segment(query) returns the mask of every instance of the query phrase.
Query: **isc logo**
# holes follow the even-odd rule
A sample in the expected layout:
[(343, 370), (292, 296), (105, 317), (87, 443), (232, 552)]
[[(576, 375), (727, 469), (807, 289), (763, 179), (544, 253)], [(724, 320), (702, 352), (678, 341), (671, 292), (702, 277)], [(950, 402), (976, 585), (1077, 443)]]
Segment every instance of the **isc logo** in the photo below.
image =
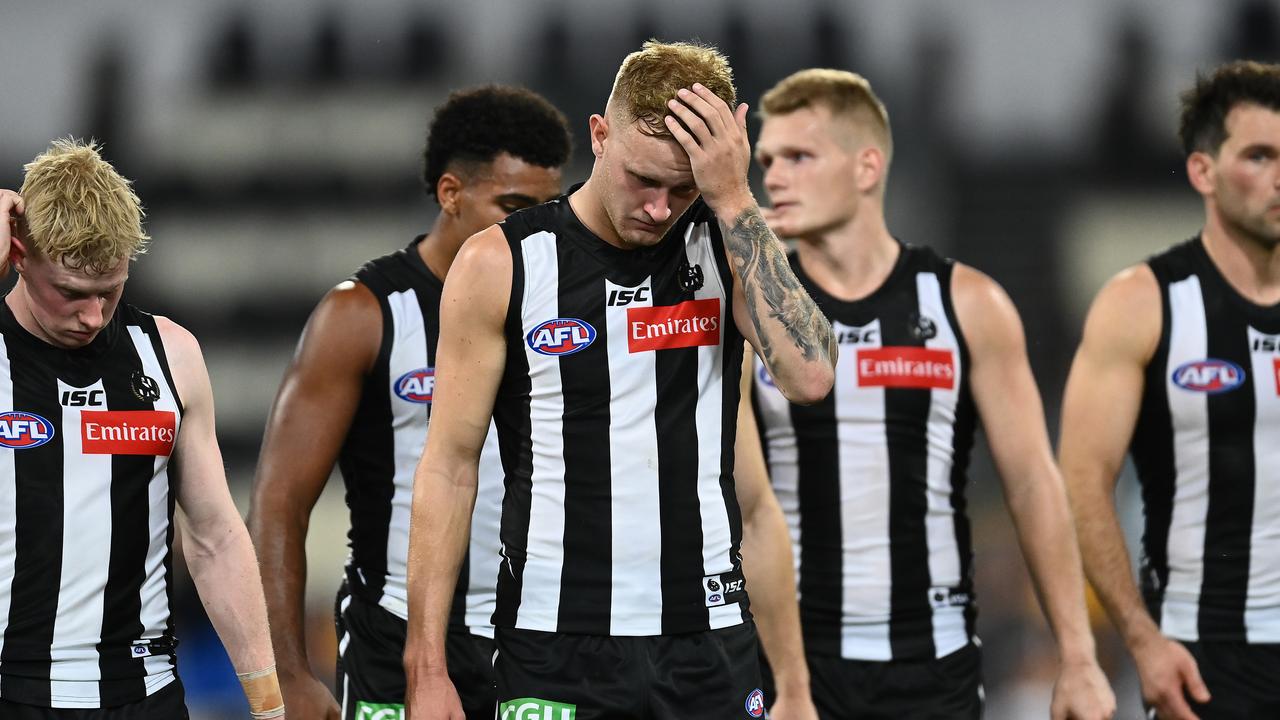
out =
[(432, 401), (434, 386), (434, 368), (420, 368), (407, 372), (398, 378), (393, 387), (397, 396), (404, 400), (414, 403), (426, 404)]
[(39, 415), (23, 412), (7, 412), (0, 415), (0, 446), (13, 449), (28, 449), (44, 445), (52, 439), (55, 433), (53, 426), (49, 421)]
[(558, 318), (541, 323), (527, 334), (527, 342), (530, 348), (540, 354), (551, 356), (565, 356), (581, 351), (590, 345), (596, 337), (596, 330), (589, 324), (576, 318)]
[(616, 289), (610, 292), (607, 301), (607, 306), (625, 306), (633, 302), (643, 302), (649, 299), (649, 287), (641, 287), (636, 289)]
[(1210, 358), (1203, 360), (1184, 363), (1175, 369), (1171, 377), (1173, 383), (1185, 390), (1210, 394), (1216, 394), (1231, 391), (1241, 386), (1245, 380), (1245, 371), (1239, 366), (1228, 361)]
[(71, 407), (98, 406), (104, 404), (104, 390), (70, 390), (64, 391), (61, 395), (60, 401), (63, 406)]

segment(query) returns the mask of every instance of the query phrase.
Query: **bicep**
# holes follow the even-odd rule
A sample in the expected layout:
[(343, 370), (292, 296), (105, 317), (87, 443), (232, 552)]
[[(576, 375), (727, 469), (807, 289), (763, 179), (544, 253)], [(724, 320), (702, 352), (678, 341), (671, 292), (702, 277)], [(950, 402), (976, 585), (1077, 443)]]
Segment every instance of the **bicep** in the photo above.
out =
[(363, 285), (335, 289), (321, 302), (307, 324), (268, 417), (254, 491), (255, 508), (262, 502), (305, 510), (313, 506), (329, 476), (362, 395), (367, 373), (377, 355), (381, 338), (381, 312), (376, 299)]
[(1063, 470), (1070, 482), (1073, 477), (1093, 477), (1114, 483), (1136, 424), (1145, 383), (1145, 369), (1159, 336), (1161, 322), (1158, 289), (1152, 277), (1148, 286), (1144, 277), (1130, 274), (1117, 279), (1100, 293), (1087, 318), (1083, 337), (1072, 364), (1063, 401), (1060, 455)]

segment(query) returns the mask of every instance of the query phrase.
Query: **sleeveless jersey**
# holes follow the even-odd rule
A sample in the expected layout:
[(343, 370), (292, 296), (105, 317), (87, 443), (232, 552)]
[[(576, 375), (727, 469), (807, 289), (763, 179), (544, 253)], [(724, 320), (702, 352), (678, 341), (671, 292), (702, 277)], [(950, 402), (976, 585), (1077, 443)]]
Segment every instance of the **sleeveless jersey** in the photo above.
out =
[(494, 409), (506, 479), (501, 536), (503, 552), (494, 625), (542, 631), (623, 636), (651, 636), (708, 630), (740, 624), (750, 616), (739, 556), (741, 520), (733, 482), (733, 454), (743, 339), (732, 319), (732, 278), (716, 219), (702, 200), (696, 201), (654, 247), (625, 251), (603, 242), (579, 221), (566, 198), (516, 213), (501, 224), (512, 253), (513, 273), (506, 328), (507, 358)]
[(1163, 320), (1159, 345), (1146, 370), (1144, 392), (1131, 450), (1142, 488), (1145, 516), (1141, 584), (1150, 609), (1165, 634), (1184, 641), (1280, 642), (1280, 306), (1262, 307), (1249, 302), (1231, 287), (1211, 260), (1197, 237), (1148, 260), (1161, 289)]
[(175, 641), (170, 613), (174, 493), (169, 464), (181, 423), (182, 407), (154, 318), (123, 303), (92, 343), (81, 349), (64, 351), (23, 330), (6, 302), (0, 302), (0, 697), (14, 702), (57, 708), (95, 708), (135, 702), (160, 690), (175, 679)]
[(952, 307), (950, 286), (953, 264), (929, 249), (904, 245), (888, 279), (868, 297), (851, 302), (834, 299), (805, 274), (796, 254), (790, 256), (792, 269), (832, 324), (840, 346), (833, 392), (813, 406), (792, 405), (781, 395), (757, 358), (753, 395), (774, 488), (791, 530), (806, 651), (820, 655), (877, 661), (942, 657), (965, 646), (973, 636), (975, 615), (969, 523), (965, 511), (966, 472), (976, 418), (967, 379), (968, 352)]
[[(337, 462), (344, 481), (351, 524), (346, 575), (352, 595), (377, 604), (400, 618), (407, 618), (407, 554), (414, 473), (425, 446), (433, 388), (442, 282), (427, 268), (419, 253), (420, 236), (409, 247), (368, 262), (353, 277), (377, 297), (382, 313), (382, 338), (377, 359), (365, 380), (361, 397)], [(482, 453), (469, 551), (458, 581), (451, 612), (451, 623), (468, 626), (474, 633), (493, 636), (489, 620), (493, 611), (498, 562), (498, 518), (503, 492), (495, 436), (491, 429)]]

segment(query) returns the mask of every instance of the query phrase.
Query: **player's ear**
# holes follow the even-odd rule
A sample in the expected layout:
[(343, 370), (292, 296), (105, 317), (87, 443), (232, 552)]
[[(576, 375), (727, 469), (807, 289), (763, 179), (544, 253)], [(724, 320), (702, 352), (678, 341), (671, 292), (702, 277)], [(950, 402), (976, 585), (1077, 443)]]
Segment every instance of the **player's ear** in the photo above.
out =
[(436, 196), (443, 212), (452, 215), (458, 215), (460, 198), (464, 183), (463, 179), (451, 171), (445, 171), (436, 183)]
[(602, 157), (604, 150), (604, 143), (608, 135), (608, 121), (605, 116), (598, 114), (592, 114), (589, 119), (589, 133), (593, 155), (597, 158)]
[(1215, 171), (1213, 159), (1209, 154), (1202, 151), (1197, 151), (1192, 153), (1187, 157), (1186, 168), (1189, 181), (1193, 188), (1203, 196), (1212, 194), (1214, 187), (1214, 177)]
[(856, 185), (861, 192), (869, 192), (882, 182), (885, 172), (885, 154), (878, 148), (873, 145), (869, 145), (861, 150), (857, 156), (856, 171)]
[(15, 223), (11, 226), (10, 243), (9, 251), (7, 259), (10, 267), (17, 268), (18, 264), (26, 259), (29, 255), (29, 251), (26, 245), (27, 237), (27, 229), (26, 224), (23, 218), (19, 217)]

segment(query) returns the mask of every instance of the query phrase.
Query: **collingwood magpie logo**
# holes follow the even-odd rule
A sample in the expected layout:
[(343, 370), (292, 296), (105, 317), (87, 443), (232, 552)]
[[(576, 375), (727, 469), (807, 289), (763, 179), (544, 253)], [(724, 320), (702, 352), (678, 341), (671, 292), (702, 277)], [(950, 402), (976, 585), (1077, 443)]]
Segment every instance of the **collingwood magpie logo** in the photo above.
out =
[(130, 379), (131, 389), (137, 399), (144, 402), (154, 402), (159, 400), (161, 396), (158, 384), (154, 379), (138, 370), (134, 370), (131, 375)]
[(702, 268), (698, 264), (690, 265), (686, 259), (682, 259), (680, 265), (678, 272), (678, 280), (682, 289), (686, 292), (694, 292), (703, 287), (704, 281), (704, 276)]
[(909, 318), (910, 330), (913, 336), (919, 340), (928, 340), (937, 336), (937, 327), (934, 321), (929, 317), (912, 312)]

